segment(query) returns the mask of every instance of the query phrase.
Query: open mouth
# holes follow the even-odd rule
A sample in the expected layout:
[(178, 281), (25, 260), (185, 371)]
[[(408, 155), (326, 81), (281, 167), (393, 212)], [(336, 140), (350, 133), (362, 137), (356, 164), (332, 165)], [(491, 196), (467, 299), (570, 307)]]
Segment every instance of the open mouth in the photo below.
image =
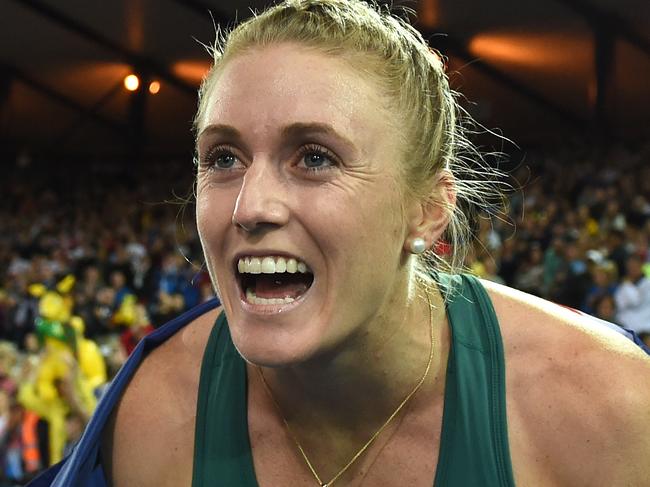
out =
[(252, 257), (242, 257), (237, 260), (237, 275), (243, 300), (254, 305), (284, 305), (292, 303), (300, 298), (309, 290), (314, 280), (314, 275), (310, 268), (303, 262), (297, 259), (277, 256)]

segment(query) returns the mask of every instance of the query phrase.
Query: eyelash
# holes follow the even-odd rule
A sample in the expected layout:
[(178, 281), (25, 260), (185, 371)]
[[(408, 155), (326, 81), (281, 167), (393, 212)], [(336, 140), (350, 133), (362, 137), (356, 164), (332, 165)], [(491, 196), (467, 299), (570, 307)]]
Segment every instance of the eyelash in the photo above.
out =
[[(300, 147), (297, 154), (298, 164), (303, 163), (304, 157), (310, 154), (316, 154), (327, 158), (331, 164), (326, 166), (316, 167), (308, 167), (304, 165), (299, 169), (308, 173), (315, 174), (325, 171), (330, 171), (338, 166), (338, 161), (335, 155), (330, 151), (324, 147), (317, 144), (308, 144)], [(231, 155), (239, 160), (234, 147), (227, 145), (219, 145), (209, 149), (204, 156), (197, 159), (197, 164), (199, 168), (209, 171), (229, 172), (238, 170), (238, 168), (221, 168), (216, 165), (218, 157), (225, 155)]]
[(335, 155), (325, 148), (316, 144), (306, 144), (308, 145), (301, 146), (298, 152), (298, 158), (301, 162), (307, 154), (315, 154), (326, 157), (331, 163), (330, 165), (318, 167), (308, 167), (306, 166), (300, 169), (312, 173), (317, 173), (334, 169), (337, 165), (337, 160)]
[(238, 159), (239, 159), (233, 146), (225, 145), (218, 145), (220, 146), (211, 147), (199, 161), (199, 167), (209, 171), (213, 171), (217, 170), (223, 172), (229, 172), (237, 169), (235, 168), (220, 168), (216, 166), (218, 157), (225, 155), (230, 155)]

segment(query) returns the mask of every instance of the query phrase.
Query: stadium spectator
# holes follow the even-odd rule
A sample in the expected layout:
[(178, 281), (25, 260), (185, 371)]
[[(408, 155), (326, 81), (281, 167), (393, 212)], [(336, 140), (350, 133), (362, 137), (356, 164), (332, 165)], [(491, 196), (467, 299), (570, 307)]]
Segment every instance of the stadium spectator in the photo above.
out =
[(643, 263), (638, 255), (632, 255), (627, 258), (626, 265), (626, 272), (621, 283), (615, 293), (617, 312), (616, 316), (619, 323), (625, 327), (638, 333), (645, 332), (650, 332), (650, 279), (643, 274)]
[(543, 278), (545, 269), (544, 264), (544, 259), (541, 247), (539, 243), (533, 243), (529, 248), (527, 258), (519, 268), (514, 281), (514, 286), (521, 290), (537, 296), (543, 296)]
[(617, 318), (616, 303), (613, 295), (606, 292), (596, 296), (593, 302), (593, 311), (591, 314), (599, 318), (612, 323), (619, 324)]
[(126, 356), (130, 355), (140, 340), (153, 331), (154, 327), (152, 326), (148, 316), (146, 310), (142, 304), (136, 304), (135, 306), (133, 322), (120, 334), (120, 342)]
[(592, 284), (585, 294), (584, 302), (581, 308), (585, 312), (598, 315), (597, 310), (598, 305), (596, 301), (605, 295), (612, 295), (616, 292), (617, 269), (615, 264), (609, 260), (602, 260), (602, 256), (598, 253), (598, 258), (599, 262), (595, 262), (591, 267), (590, 271)]

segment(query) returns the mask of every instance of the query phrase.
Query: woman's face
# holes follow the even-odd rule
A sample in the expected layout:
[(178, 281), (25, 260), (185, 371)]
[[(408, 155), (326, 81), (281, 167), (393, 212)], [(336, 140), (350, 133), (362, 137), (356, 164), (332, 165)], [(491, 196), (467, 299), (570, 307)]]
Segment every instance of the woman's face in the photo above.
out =
[(360, 336), (374, 318), (387, 319), (388, 304), (406, 290), (406, 254), (403, 247), (409, 230), (405, 215), (413, 215), (415, 206), (405, 206), (398, 173), (403, 148), (396, 130), (399, 118), (386, 108), (386, 101), (372, 82), (363, 78), (345, 62), (299, 46), (285, 44), (247, 51), (226, 62), (206, 97), (207, 109), (199, 125), (197, 199), (197, 224), (208, 268), (226, 311), (232, 336), (240, 353), (251, 362), (272, 366), (302, 362), (340, 344), (353, 335)]

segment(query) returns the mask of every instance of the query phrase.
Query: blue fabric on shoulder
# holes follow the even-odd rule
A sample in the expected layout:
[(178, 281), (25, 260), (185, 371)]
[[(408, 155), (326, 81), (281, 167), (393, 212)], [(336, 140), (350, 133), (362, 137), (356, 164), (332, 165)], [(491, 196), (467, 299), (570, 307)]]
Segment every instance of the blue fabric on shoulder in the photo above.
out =
[(49, 468), (29, 483), (27, 487), (106, 487), (107, 485), (99, 458), (102, 431), (114, 408), (128, 383), (142, 361), (150, 351), (156, 348), (199, 316), (216, 307), (220, 304), (216, 298), (190, 310), (159, 328), (144, 338), (136, 347), (131, 355), (113, 379), (102, 397), (79, 442), (71, 454), (60, 463)]
[(577, 313), (590, 319), (594, 323), (612, 330), (624, 336), (628, 339), (633, 342), (642, 350), (647, 354), (650, 355), (650, 349), (635, 332), (621, 326), (585, 313), (584, 312), (575, 310), (571, 308), (567, 308)]

